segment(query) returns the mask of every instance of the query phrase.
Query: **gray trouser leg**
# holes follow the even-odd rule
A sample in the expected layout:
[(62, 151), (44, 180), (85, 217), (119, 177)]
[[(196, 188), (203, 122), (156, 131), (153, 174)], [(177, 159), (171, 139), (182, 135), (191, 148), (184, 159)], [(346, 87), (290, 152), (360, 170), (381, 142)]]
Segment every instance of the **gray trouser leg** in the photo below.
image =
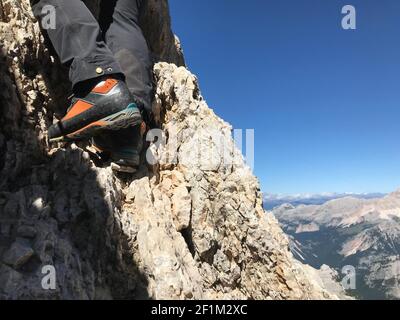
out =
[(115, 59), (114, 55), (103, 40), (99, 24), (84, 3), (80, 0), (38, 0), (33, 6), (33, 12), (40, 22), (48, 12), (42, 8), (49, 5), (55, 7), (56, 19), (56, 28), (46, 30), (55, 50), (58, 54), (61, 62), (69, 66), (70, 70), (69, 76), (73, 86), (80, 82), (98, 77), (107, 74), (123, 73), (119, 64)]
[(105, 41), (113, 53), (115, 58), (119, 63), (124, 73), (129, 90), (142, 102), (147, 110), (151, 110), (152, 84), (152, 63), (149, 50), (141, 29), (139, 25), (139, 18), (141, 6), (145, 0), (103, 0), (100, 16), (100, 21), (106, 20), (110, 21), (108, 28), (105, 32)]
[(51, 41), (62, 62), (70, 67), (69, 75), (73, 86), (83, 81), (96, 78), (108, 74), (123, 74), (130, 90), (144, 105), (147, 110), (151, 110), (152, 84), (152, 64), (148, 47), (138, 23), (140, 6), (144, 0), (103, 0), (101, 4), (101, 20), (109, 21), (104, 37), (99, 24), (84, 3), (80, 0), (34, 0), (33, 11), (38, 20), (42, 21), (47, 12), (42, 10), (45, 5), (52, 5), (56, 11), (56, 28), (46, 30)]

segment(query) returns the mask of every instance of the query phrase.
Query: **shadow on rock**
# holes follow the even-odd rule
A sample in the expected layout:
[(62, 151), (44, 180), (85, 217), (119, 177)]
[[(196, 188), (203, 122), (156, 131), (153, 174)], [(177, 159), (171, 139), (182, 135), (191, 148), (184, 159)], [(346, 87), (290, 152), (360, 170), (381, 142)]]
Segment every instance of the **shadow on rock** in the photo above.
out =
[[(38, 127), (38, 121), (48, 122), (50, 116), (33, 110), (34, 118), (26, 111), (24, 102), (19, 96), (15, 88), (15, 76), (9, 73), (10, 58), (1, 53), (0, 58), (1, 86), (0, 103), (0, 299), (148, 299), (146, 278), (137, 267), (133, 258), (133, 236), (124, 234), (119, 218), (123, 198), (121, 181), (114, 176), (109, 168), (96, 168), (89, 159), (89, 155), (77, 147), (65, 149), (57, 149), (51, 154), (46, 154), (48, 149)], [(51, 282), (46, 266), (54, 267), (55, 290), (48, 287)], [(43, 66), (32, 64), (32, 72), (44, 73)], [(50, 92), (56, 92), (57, 83), (46, 81)], [(44, 79), (50, 78), (44, 74)]]

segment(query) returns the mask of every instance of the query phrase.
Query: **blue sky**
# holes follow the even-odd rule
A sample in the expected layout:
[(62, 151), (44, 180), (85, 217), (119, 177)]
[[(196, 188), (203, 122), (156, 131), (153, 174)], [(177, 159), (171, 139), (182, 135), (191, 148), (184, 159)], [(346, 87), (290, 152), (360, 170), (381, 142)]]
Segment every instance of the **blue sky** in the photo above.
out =
[[(390, 192), (400, 186), (400, 1), (396, 0), (246, 0), (206, 0), (196, 1), (170, 0), (173, 28), (180, 38), (184, 49), (188, 67), (199, 77), (202, 94), (217, 114), (237, 128), (255, 128), (255, 173), (260, 179), (263, 191), (276, 193), (337, 192)], [(342, 30), (341, 25), (341, 8), (348, 3), (357, 9), (357, 30)]]

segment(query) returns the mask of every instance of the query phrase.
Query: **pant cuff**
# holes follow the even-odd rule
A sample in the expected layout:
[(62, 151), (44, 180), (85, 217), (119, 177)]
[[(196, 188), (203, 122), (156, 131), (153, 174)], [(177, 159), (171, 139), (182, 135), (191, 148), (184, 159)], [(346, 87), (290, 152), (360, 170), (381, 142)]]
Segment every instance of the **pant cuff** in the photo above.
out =
[(77, 84), (83, 81), (97, 78), (106, 75), (119, 74), (123, 76), (123, 73), (119, 64), (119, 63), (112, 58), (87, 57), (83, 59), (77, 58), (76, 57), (70, 67), (69, 77), (73, 87)]

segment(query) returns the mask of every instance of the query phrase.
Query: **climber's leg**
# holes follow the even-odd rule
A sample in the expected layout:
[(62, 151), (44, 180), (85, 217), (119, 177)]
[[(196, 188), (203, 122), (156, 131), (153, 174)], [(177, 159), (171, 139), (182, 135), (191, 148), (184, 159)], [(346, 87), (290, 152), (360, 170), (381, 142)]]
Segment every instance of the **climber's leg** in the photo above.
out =
[(113, 54), (103, 40), (99, 25), (96, 20), (81, 0), (38, 0), (33, 6), (34, 15), (41, 21), (47, 13), (45, 6), (51, 6), (55, 9), (56, 17), (56, 25), (54, 29), (50, 28), (46, 30), (53, 45), (63, 63), (70, 66), (70, 77), (76, 96), (71, 105), (66, 116), (58, 123), (50, 127), (48, 133), (50, 140), (67, 138), (72, 140), (89, 138), (105, 130), (117, 130), (141, 123), (141, 115), (136, 102), (130, 93), (124, 81), (120, 65), (114, 58)]
[(139, 18), (141, 9), (145, 3), (145, 0), (103, 0), (101, 4), (100, 20), (100, 24), (105, 35), (105, 41), (119, 63), (125, 75), (127, 84), (131, 92), (142, 101), (147, 111), (151, 112), (152, 90), (153, 86), (152, 79), (152, 63), (149, 50), (141, 29), (139, 25)]
[(46, 31), (62, 63), (70, 67), (70, 80), (74, 86), (80, 82), (90, 79), (109, 74), (122, 73), (120, 66), (115, 60), (113, 54), (103, 40), (99, 24), (84, 3), (80, 0), (36, 0), (33, 6), (33, 11), (38, 20), (42, 21), (48, 13), (46, 6), (51, 6), (55, 8), (56, 20), (56, 25), (54, 29), (48, 28)]
[[(144, 1), (140, 0), (104, 0), (101, 2), (100, 21), (100, 25), (103, 31), (106, 42), (113, 53), (115, 58), (119, 63), (125, 75), (128, 88), (135, 98), (142, 102), (148, 115), (151, 115), (152, 86), (152, 64), (148, 47), (139, 25), (139, 15)], [(142, 147), (142, 136), (145, 132), (145, 125), (143, 122), (141, 126), (132, 127), (116, 132), (105, 132), (93, 138), (93, 149), (109, 156), (113, 162), (113, 168), (119, 171), (133, 172), (140, 162), (140, 154)]]

